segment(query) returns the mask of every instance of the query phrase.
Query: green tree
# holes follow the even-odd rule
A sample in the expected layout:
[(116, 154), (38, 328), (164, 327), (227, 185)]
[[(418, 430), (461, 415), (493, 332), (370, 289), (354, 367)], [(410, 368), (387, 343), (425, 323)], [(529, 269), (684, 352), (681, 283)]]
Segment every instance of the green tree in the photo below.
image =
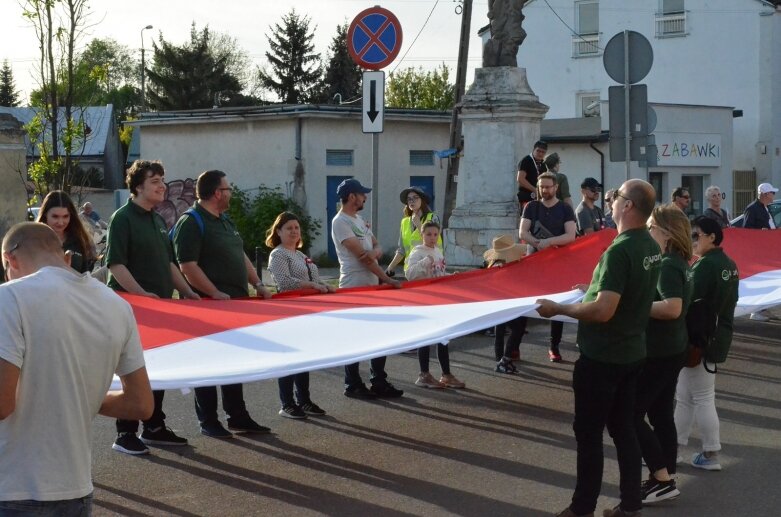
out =
[(12, 70), (7, 60), (4, 60), (2, 68), (0, 71), (0, 106), (14, 107), (19, 105), (19, 96), (15, 86), (15, 83)]
[(152, 69), (146, 71), (149, 82), (148, 94), (151, 106), (159, 110), (181, 110), (210, 108), (216, 105), (234, 106), (252, 104), (254, 100), (242, 94), (243, 86), (238, 77), (231, 72), (242, 63), (241, 58), (234, 55), (237, 48), (235, 41), (224, 38), (216, 40), (222, 44), (217, 48), (213, 47), (214, 40), (207, 26), (199, 32), (193, 22), (190, 42), (178, 46), (166, 42), (161, 33), (159, 43), (153, 43), (154, 53)]
[(352, 60), (347, 47), (347, 35), (348, 27), (346, 23), (338, 26), (329, 48), (328, 63), (324, 77), (325, 89), (324, 101), (331, 103), (337, 102), (334, 98), (336, 94), (340, 94), (343, 101), (360, 96), (362, 73), (361, 68)]
[(258, 193), (253, 197), (232, 184), (233, 190), (228, 213), (242, 237), (246, 253), (251, 257), (255, 257), (255, 248), (260, 247), (267, 251), (271, 251), (265, 246), (266, 230), (271, 227), (277, 215), (284, 211), (288, 211), (297, 215), (300, 219), (301, 235), (304, 245), (302, 251), (307, 252), (314, 238), (320, 234), (321, 225), (319, 221), (311, 218), (299, 204), (285, 196), (279, 188), (271, 188), (261, 185), (258, 189)]
[(432, 71), (425, 71), (421, 68), (415, 69), (411, 67), (391, 74), (386, 89), (386, 103), (387, 107), (430, 109), (444, 111), (452, 110), (455, 100), (455, 86), (449, 82), (449, 68), (443, 63), (440, 67)]
[(276, 94), (282, 103), (297, 104), (304, 102), (319, 102), (323, 97), (322, 76), (322, 68), (320, 62), (320, 55), (314, 52), (314, 33), (309, 30), (310, 17), (300, 16), (293, 9), (282, 18), (282, 25), (276, 24), (270, 27), (271, 35), (266, 35), (271, 51), (265, 53), (271, 68), (270, 73), (263, 69), (258, 72), (261, 85)]

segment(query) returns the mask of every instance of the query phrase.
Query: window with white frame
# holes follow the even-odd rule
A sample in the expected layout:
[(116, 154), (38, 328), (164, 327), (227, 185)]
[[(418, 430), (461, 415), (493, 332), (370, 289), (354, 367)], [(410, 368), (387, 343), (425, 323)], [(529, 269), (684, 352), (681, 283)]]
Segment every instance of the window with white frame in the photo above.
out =
[(685, 10), (685, 0), (659, 0), (659, 11), (656, 15), (656, 37), (659, 38), (685, 36), (687, 33), (687, 14)]
[(600, 54), (599, 35), (599, 4), (598, 0), (580, 0), (575, 3), (575, 25), (577, 34), (572, 37), (573, 57), (596, 56)]
[(579, 93), (577, 97), (578, 105), (577, 117), (600, 117), (600, 92), (585, 92), (583, 93)]

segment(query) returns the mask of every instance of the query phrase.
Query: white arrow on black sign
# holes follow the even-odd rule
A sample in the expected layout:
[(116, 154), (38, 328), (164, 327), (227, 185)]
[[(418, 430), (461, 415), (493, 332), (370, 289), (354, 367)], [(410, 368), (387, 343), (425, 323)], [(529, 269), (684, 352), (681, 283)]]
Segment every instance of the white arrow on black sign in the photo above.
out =
[(363, 101), (362, 118), (362, 129), (364, 133), (379, 133), (383, 132), (384, 113), (384, 96), (385, 74), (381, 71), (367, 71), (363, 73), (362, 88)]

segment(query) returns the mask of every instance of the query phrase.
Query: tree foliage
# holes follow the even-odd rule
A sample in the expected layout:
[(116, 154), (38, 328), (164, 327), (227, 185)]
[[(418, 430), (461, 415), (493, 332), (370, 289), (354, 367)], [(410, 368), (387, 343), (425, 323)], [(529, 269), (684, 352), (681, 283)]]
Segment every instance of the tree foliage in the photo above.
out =
[(387, 107), (429, 109), (447, 111), (453, 108), (455, 100), (455, 85), (449, 82), (449, 68), (444, 64), (432, 71), (425, 71), (421, 68), (416, 69), (411, 67), (397, 72), (391, 73), (389, 79), (386, 90), (386, 103)]
[(305, 16), (299, 16), (294, 9), (282, 17), (282, 25), (276, 23), (270, 28), (271, 34), (266, 36), (271, 50), (265, 54), (270, 64), (271, 71), (259, 70), (259, 78), (262, 86), (276, 94), (283, 104), (298, 104), (304, 102), (320, 102), (323, 96), (322, 77), (322, 68), (320, 62), (320, 55), (314, 52), (314, 33), (309, 30), (310, 18)]
[(19, 105), (19, 94), (16, 88), (12, 69), (7, 60), (4, 60), (2, 68), (0, 71), (0, 106), (14, 107)]
[(266, 251), (271, 251), (265, 246), (266, 230), (271, 227), (278, 214), (284, 211), (291, 212), (299, 216), (304, 253), (306, 253), (315, 237), (320, 234), (321, 225), (319, 221), (310, 217), (303, 208), (294, 201), (283, 194), (279, 188), (270, 188), (262, 185), (258, 188), (258, 192), (253, 198), (246, 192), (233, 185), (233, 190), (228, 213), (242, 237), (246, 253), (253, 258), (255, 254), (255, 248), (260, 247)]
[(238, 75), (246, 67), (247, 57), (232, 38), (225, 36), (214, 37), (207, 26), (199, 32), (193, 22), (191, 30), (190, 41), (180, 46), (165, 41), (161, 33), (157, 43), (153, 43), (154, 53), (152, 68), (146, 71), (149, 82), (147, 93), (152, 107), (159, 110), (182, 110), (210, 108), (216, 105), (234, 106), (252, 104), (254, 100), (242, 95), (243, 85)]
[(329, 47), (328, 62), (324, 79), (325, 89), (324, 101), (331, 103), (338, 102), (333, 99), (338, 93), (344, 101), (360, 96), (362, 72), (360, 67), (352, 60), (347, 47), (347, 37), (348, 27), (346, 23), (337, 27), (336, 33), (333, 38)]

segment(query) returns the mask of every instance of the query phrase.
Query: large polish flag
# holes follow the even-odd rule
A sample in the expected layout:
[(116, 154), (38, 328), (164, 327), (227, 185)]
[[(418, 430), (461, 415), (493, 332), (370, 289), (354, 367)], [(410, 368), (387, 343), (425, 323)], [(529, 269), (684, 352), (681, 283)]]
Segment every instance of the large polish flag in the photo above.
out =
[[(617, 234), (605, 229), (564, 247), (547, 249), (501, 268), (466, 272), (435, 279), (404, 283), (400, 290), (387, 286), (345, 289), (326, 295), (303, 291), (275, 295), (271, 300), (252, 299), (216, 300), (162, 300), (123, 294), (133, 307), (141, 337), (150, 380), (154, 389), (177, 389), (255, 381), (352, 363), (449, 340), (525, 315), (537, 318), (535, 300), (543, 296), (563, 303), (576, 303), (584, 293), (572, 288), (577, 283), (588, 283), (599, 258)], [(740, 295), (736, 317), (781, 304), (781, 231), (727, 229), (722, 247), (740, 268)]]

